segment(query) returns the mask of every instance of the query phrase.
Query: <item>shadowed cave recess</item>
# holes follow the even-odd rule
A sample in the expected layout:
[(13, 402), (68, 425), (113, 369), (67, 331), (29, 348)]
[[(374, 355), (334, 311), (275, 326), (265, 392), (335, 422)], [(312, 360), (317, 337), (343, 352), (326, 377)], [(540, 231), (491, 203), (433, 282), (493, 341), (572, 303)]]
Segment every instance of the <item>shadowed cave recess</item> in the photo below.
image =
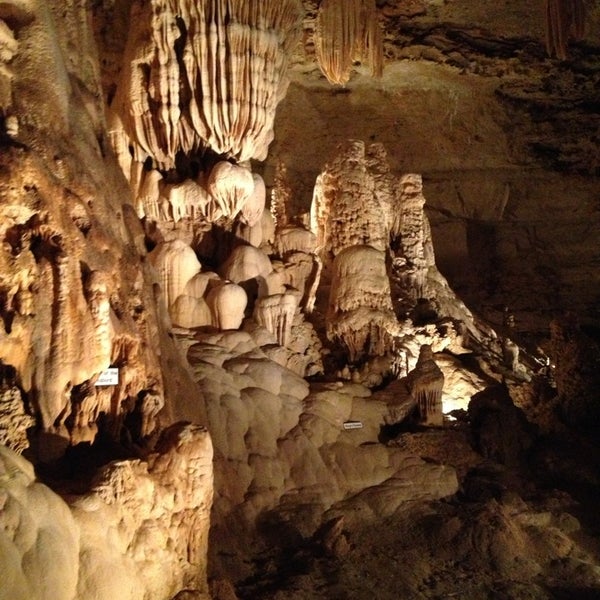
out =
[(600, 447), (600, 253), (600, 4), (591, 0), (487, 1), (409, 0), (7, 0), (0, 7), (0, 600), (362, 600), (377, 599), (550, 600), (600, 598)]

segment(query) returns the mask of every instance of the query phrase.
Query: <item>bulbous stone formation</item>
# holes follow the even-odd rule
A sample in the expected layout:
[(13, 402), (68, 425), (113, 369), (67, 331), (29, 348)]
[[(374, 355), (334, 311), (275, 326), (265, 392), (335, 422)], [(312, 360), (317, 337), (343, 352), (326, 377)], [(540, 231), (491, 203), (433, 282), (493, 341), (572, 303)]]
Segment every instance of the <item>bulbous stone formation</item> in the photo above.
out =
[(254, 191), (254, 180), (251, 172), (243, 167), (223, 161), (216, 164), (211, 171), (208, 180), (208, 192), (215, 202), (210, 218), (211, 222), (222, 216), (232, 219), (241, 211), (245, 203), (252, 195)]
[(181, 240), (177, 239), (172, 241), (159, 244), (149, 255), (149, 260), (156, 270), (158, 275), (158, 280), (162, 290), (166, 307), (169, 311), (178, 298), (183, 295), (189, 282), (200, 272), (202, 267), (193, 249)]
[(243, 205), (241, 209), (241, 221), (250, 228), (252, 228), (260, 224), (265, 209), (266, 197), (266, 189), (264, 181), (260, 175), (252, 173), (253, 183), (253, 190), (249, 197)]
[(267, 255), (259, 249), (252, 246), (243, 245), (236, 247), (221, 268), (221, 273), (224, 278), (239, 284), (252, 280), (256, 280), (259, 287), (265, 285), (266, 279), (273, 270), (271, 263)]
[(418, 406), (420, 422), (426, 425), (441, 426), (443, 421), (442, 393), (444, 382), (444, 374), (435, 362), (431, 345), (423, 345), (420, 350), (419, 357), (415, 367), (407, 376), (407, 384), (411, 394)]
[(211, 287), (206, 297), (206, 301), (211, 311), (212, 317), (212, 325), (222, 330), (238, 329), (243, 321), (244, 313), (248, 300), (247, 294), (241, 286), (231, 282), (222, 282)]
[(102, 600), (134, 600), (140, 598), (169, 598), (184, 587), (193, 587), (207, 596), (206, 574), (209, 519), (213, 493), (212, 446), (209, 435), (203, 428), (177, 423), (163, 432), (155, 453), (149, 456), (148, 461), (124, 460), (111, 463), (100, 471), (86, 495), (69, 497), (70, 506), (56, 494), (35, 479), (34, 467), (22, 457), (0, 445), (0, 496), (3, 500), (0, 515), (0, 562), (2, 566), (2, 583), (0, 597), (9, 599), (72, 600), (76, 598)]
[(370, 246), (353, 246), (343, 250), (334, 258), (331, 287), (327, 317), (327, 335), (329, 339), (342, 344), (347, 350), (350, 361), (354, 362), (366, 356), (383, 355), (390, 346), (392, 337), (398, 329), (398, 323), (393, 311), (384, 253)]
[(285, 94), (288, 82), (285, 76), (289, 53), (298, 40), (302, 15), (302, 6), (299, 0), (265, 0), (248, 2), (243, 0), (152, 0), (148, 2), (133, 2), (131, 16), (131, 27), (125, 51), (121, 76), (111, 108), (113, 114), (111, 139), (125, 169), (129, 160), (123, 154), (132, 146), (134, 162), (143, 163), (149, 156), (158, 168), (166, 170), (174, 168), (177, 152), (188, 154), (210, 149), (216, 154), (231, 157), (242, 162), (253, 158), (263, 160), (273, 136), (273, 122), (276, 106)]

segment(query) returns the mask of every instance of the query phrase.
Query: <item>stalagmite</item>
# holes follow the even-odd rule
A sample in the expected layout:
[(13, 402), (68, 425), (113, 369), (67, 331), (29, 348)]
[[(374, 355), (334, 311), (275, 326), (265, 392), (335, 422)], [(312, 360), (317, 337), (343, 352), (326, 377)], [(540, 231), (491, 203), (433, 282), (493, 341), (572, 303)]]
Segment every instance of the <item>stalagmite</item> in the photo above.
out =
[(434, 360), (432, 349), (430, 345), (423, 345), (420, 350), (419, 357), (415, 367), (407, 376), (407, 383), (412, 396), (417, 403), (419, 410), (419, 417), (421, 422), (427, 425), (441, 426), (443, 424), (442, 393), (444, 382), (444, 377), (443, 373)]
[(197, 298), (190, 295), (181, 295), (176, 300), (171, 307), (170, 314), (173, 325), (188, 328), (192, 328), (212, 325), (213, 321), (211, 310), (206, 302), (203, 298)]
[(398, 323), (392, 308), (389, 280), (386, 272), (385, 254), (369, 246), (354, 246), (341, 251), (336, 257), (333, 264), (333, 271), (327, 316), (327, 335), (329, 339), (340, 343), (347, 349), (349, 360), (354, 362), (366, 356), (383, 355), (390, 346), (391, 338), (398, 329)]
[(354, 60), (366, 60), (370, 65), (374, 76), (380, 77), (383, 69), (383, 44), (375, 0), (323, 0), (318, 10), (315, 40), (317, 60), (322, 71), (330, 83), (344, 85), (349, 80)]
[(107, 367), (110, 363), (112, 345), (110, 321), (110, 304), (108, 292), (108, 278), (107, 274), (100, 271), (93, 271), (89, 277), (85, 289), (94, 327), (94, 348), (99, 364), (103, 365)]
[(329, 253), (335, 255), (345, 248), (357, 245), (369, 245), (380, 251), (388, 249), (389, 235), (387, 224), (387, 210), (381, 203), (375, 193), (375, 181), (368, 169), (365, 143), (358, 140), (350, 140), (339, 146), (336, 158), (327, 165), (317, 179), (314, 192), (310, 215), (311, 229), (317, 236), (317, 247), (322, 255)]
[(177, 153), (191, 154), (207, 150), (242, 161), (252, 158), (263, 160), (273, 136), (273, 122), (276, 106), (285, 94), (287, 84), (286, 73), (289, 55), (298, 40), (303, 9), (299, 0), (269, 0), (248, 2), (241, 0), (152, 0), (146, 3), (136, 2), (132, 6), (131, 27), (125, 51), (121, 76), (111, 109), (119, 115), (133, 151), (134, 161), (142, 162), (150, 156), (158, 168), (167, 170), (174, 167)]
[(417, 174), (406, 174), (401, 177), (398, 184), (398, 193), (390, 235), (391, 245), (399, 259), (395, 263), (395, 274), (407, 294), (412, 294), (414, 300), (428, 295), (427, 280), (429, 269), (435, 267), (433, 247), (429, 223), (424, 211), (425, 199), (423, 194), (422, 177)]
[(289, 224), (289, 212), (292, 208), (291, 204), (292, 200), (292, 191), (287, 172), (286, 164), (280, 160), (278, 160), (276, 167), (271, 195), (270, 209), (274, 219), (277, 231)]
[(206, 297), (206, 301), (211, 311), (213, 321), (212, 322), (213, 326), (223, 330), (238, 329), (241, 325), (248, 300), (245, 290), (239, 285), (229, 282), (216, 285), (210, 289)]

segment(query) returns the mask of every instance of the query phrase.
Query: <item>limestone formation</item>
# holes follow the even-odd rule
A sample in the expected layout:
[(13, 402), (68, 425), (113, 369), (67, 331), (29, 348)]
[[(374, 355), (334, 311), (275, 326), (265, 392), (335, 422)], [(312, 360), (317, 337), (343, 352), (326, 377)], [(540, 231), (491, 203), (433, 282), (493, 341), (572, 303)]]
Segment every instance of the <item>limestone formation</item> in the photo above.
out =
[(198, 182), (188, 178), (181, 182), (176, 184), (166, 184), (161, 188), (159, 198), (159, 219), (164, 221), (167, 220), (176, 223), (183, 219), (195, 220), (209, 217), (213, 213), (212, 200), (207, 190)]
[(400, 177), (399, 184), (397, 206), (393, 212), (394, 218), (391, 230), (391, 244), (395, 251), (394, 270), (399, 283), (407, 295), (415, 299), (428, 297), (429, 290), (428, 281), (429, 272), (435, 265), (431, 235), (429, 223), (424, 211), (425, 200), (421, 176), (416, 174), (408, 174)]
[(347, 247), (358, 245), (369, 245), (380, 251), (385, 251), (389, 243), (389, 234), (386, 217), (386, 211), (375, 194), (375, 181), (367, 167), (365, 143), (353, 140), (340, 146), (339, 153), (333, 161), (326, 166), (316, 182), (311, 210), (311, 230), (317, 235), (317, 248), (321, 254), (330, 253), (334, 256)]
[(2, 509), (0, 513), (0, 560), (2, 564), (2, 579), (0, 597), (5, 598), (41, 600), (72, 600), (77, 597), (77, 588), (79, 576), (80, 530), (66, 503), (46, 486), (36, 481), (33, 465), (23, 458), (0, 444), (0, 491), (2, 499)]
[[(222, 216), (232, 219), (241, 211), (246, 202), (253, 196), (255, 183), (252, 173), (243, 167), (223, 161), (216, 164), (211, 171), (208, 180), (207, 189), (214, 202), (211, 211), (210, 220), (215, 220)], [(250, 212), (255, 211), (255, 208), (249, 208)], [(252, 200), (256, 203), (256, 197)], [(254, 215), (251, 220), (254, 222)]]
[(243, 245), (236, 247), (221, 268), (221, 272), (224, 278), (236, 283), (243, 283), (255, 279), (257, 287), (265, 284), (266, 279), (273, 270), (271, 263), (267, 255), (259, 249), (252, 246)]
[[(159, 169), (174, 168), (177, 152), (188, 154), (207, 150), (242, 161), (252, 158), (264, 159), (271, 139), (275, 109), (287, 89), (286, 71), (290, 52), (297, 41), (301, 16), (301, 4), (296, 0), (253, 2), (214, 0), (198, 3), (185, 0), (154, 1), (148, 3), (136, 2), (132, 4), (131, 25), (124, 54), (121, 74), (111, 111), (117, 115), (113, 138), (119, 138), (118, 120), (122, 123), (124, 134), (133, 150), (134, 161), (143, 163), (148, 156)], [(121, 141), (114, 150), (121, 156), (125, 149)]]
[(316, 55), (321, 69), (330, 83), (344, 85), (349, 79), (354, 61), (366, 60), (371, 66), (373, 74), (378, 77), (383, 73), (383, 44), (375, 0), (323, 0), (319, 6), (316, 29)]
[(441, 426), (443, 422), (442, 394), (444, 383), (444, 376), (441, 370), (436, 364), (431, 347), (423, 344), (420, 351), (418, 360), (414, 369), (408, 375), (408, 386), (411, 394), (418, 406), (420, 422), (426, 425)]
[(265, 209), (266, 195), (266, 190), (264, 181), (260, 175), (256, 174), (252, 174), (253, 182), (253, 188), (252, 192), (243, 205), (241, 209), (241, 218), (244, 224), (252, 228), (259, 224), (262, 218), (263, 213)]
[(188, 425), (176, 425), (164, 432), (158, 446), (158, 451), (150, 456), (147, 463), (139, 460), (123, 460), (104, 466), (87, 494), (70, 496), (70, 507), (56, 494), (35, 479), (33, 466), (20, 456), (0, 445), (0, 487), (3, 509), (0, 513), (0, 559), (3, 566), (1, 598), (45, 600), (109, 599), (169, 598), (184, 587), (192, 587), (207, 594), (206, 571), (209, 518), (212, 501), (212, 447), (206, 430)]
[(35, 419), (26, 411), (23, 395), (13, 378), (5, 375), (0, 384), (0, 445), (5, 446), (14, 452), (21, 453), (28, 448), (29, 444), (27, 437), (27, 430), (34, 427), (36, 423)]
[(282, 294), (271, 295), (261, 297), (256, 301), (253, 314), (254, 319), (258, 324), (263, 326), (269, 331), (275, 335), (278, 343), (283, 346), (287, 346), (290, 341), (292, 326), (300, 298), (300, 292), (289, 290)]
[[(0, 441), (35, 461), (35, 471), (64, 496), (62, 500), (36, 480), (33, 466), (0, 447), (0, 597), (14, 600), (208, 600), (207, 563), (213, 580), (214, 599), (356, 597), (575, 598), (600, 589), (600, 573), (590, 534), (598, 488), (597, 431), (598, 421), (597, 268), (597, 114), (599, 12), (592, 10), (590, 43), (571, 45), (572, 62), (543, 59), (541, 20), (529, 3), (464, 0), (93, 0), (0, 0)], [(471, 302), (492, 323), (501, 323), (501, 307), (510, 301), (520, 325), (504, 335), (544, 331), (550, 307), (578, 306), (583, 324), (555, 323), (549, 352), (556, 367), (556, 390), (518, 374), (532, 360), (471, 315), (435, 267), (433, 239), (441, 269), (471, 292)], [(563, 55), (570, 25), (580, 26), (581, 0), (548, 0), (550, 54)], [(507, 394), (546, 427), (537, 441)], [(364, 62), (381, 68), (383, 37), (387, 67), (379, 84), (364, 76)], [(503, 375), (508, 383), (502, 394), (475, 394)], [(350, 136), (378, 143), (346, 142), (324, 168), (327, 153)], [(348, 87), (331, 89), (313, 64), (314, 53), (329, 79)], [(454, 427), (442, 417), (441, 396), (459, 420)], [(318, 172), (311, 223), (307, 218), (312, 186)], [(563, 511), (576, 504), (582, 520), (581, 524)], [(293, 84), (284, 103), (288, 62)], [(206, 562), (212, 510), (211, 560)], [(468, 447), (467, 422), (478, 452)], [(519, 459), (531, 448), (526, 471)], [(425, 426), (414, 428), (415, 409)], [(294, 49), (301, 28), (305, 44)]]
[[(7, 113), (12, 104), (12, 99), (11, 94), (13, 74), (9, 65), (17, 52), (18, 48), (18, 42), (13, 31), (4, 19), (0, 19), (0, 113), (4, 118), (4, 127), (10, 136), (8, 120), (10, 116)], [(12, 115), (12, 119), (17, 118)]]
[(347, 351), (350, 362), (354, 362), (366, 356), (383, 355), (392, 342), (392, 338), (399, 328), (393, 311), (384, 253), (370, 246), (358, 246), (346, 247), (336, 257), (333, 263), (333, 270), (327, 318), (327, 334), (329, 339), (343, 345)]
[(201, 270), (201, 265), (192, 248), (179, 239), (174, 241), (161, 243), (150, 253), (149, 258), (157, 273), (166, 307), (170, 310), (178, 298), (184, 294), (186, 287)]
[(248, 300), (247, 294), (241, 286), (231, 282), (222, 282), (211, 287), (206, 296), (206, 302), (211, 311), (213, 326), (223, 330), (238, 329), (241, 325)]
[(276, 236), (276, 244), (277, 250), (280, 255), (285, 257), (286, 254), (292, 252), (303, 252), (309, 254), (316, 250), (316, 239), (315, 235), (312, 231), (299, 227), (289, 226), (278, 228)]
[(143, 173), (140, 184), (140, 188), (136, 195), (136, 212), (140, 218), (145, 217), (152, 220), (157, 221), (165, 216), (166, 212), (161, 205), (161, 201), (165, 199), (161, 196), (161, 185), (163, 178), (159, 171), (153, 169)]

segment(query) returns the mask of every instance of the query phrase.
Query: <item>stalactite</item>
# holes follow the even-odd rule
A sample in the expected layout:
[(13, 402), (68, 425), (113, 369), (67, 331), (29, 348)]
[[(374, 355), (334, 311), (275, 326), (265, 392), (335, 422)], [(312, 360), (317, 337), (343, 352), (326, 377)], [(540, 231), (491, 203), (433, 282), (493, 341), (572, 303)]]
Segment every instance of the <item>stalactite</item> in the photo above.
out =
[(286, 293), (267, 296), (258, 299), (255, 305), (254, 312), (254, 318), (258, 324), (263, 326), (276, 336), (278, 344), (285, 346), (289, 343), (291, 336), (291, 330), (294, 318), (300, 299), (300, 293), (293, 291), (287, 291)]
[[(174, 168), (176, 153), (202, 152), (207, 149), (243, 162), (251, 158), (263, 160), (273, 135), (272, 129), (275, 110), (287, 87), (285, 75), (289, 55), (298, 38), (302, 12), (300, 0), (152, 0), (148, 3), (136, 2), (132, 10), (132, 27), (125, 52), (122, 74), (111, 109), (120, 119), (133, 149), (134, 160), (141, 162), (150, 156), (160, 170)], [(113, 131), (112, 137), (119, 140), (119, 132)], [(118, 125), (119, 118), (111, 120)]]
[(366, 60), (370, 65), (374, 76), (380, 77), (383, 70), (383, 46), (382, 37), (375, 0), (323, 0), (318, 10), (315, 38), (315, 47), (317, 59), (321, 70), (331, 83), (343, 85), (349, 80), (352, 67), (355, 60)]
[(565, 60), (567, 56), (567, 45), (570, 36), (576, 39), (581, 39), (584, 34), (586, 14), (585, 0), (546, 0), (546, 45), (547, 51), (550, 56), (555, 56), (561, 60)]

